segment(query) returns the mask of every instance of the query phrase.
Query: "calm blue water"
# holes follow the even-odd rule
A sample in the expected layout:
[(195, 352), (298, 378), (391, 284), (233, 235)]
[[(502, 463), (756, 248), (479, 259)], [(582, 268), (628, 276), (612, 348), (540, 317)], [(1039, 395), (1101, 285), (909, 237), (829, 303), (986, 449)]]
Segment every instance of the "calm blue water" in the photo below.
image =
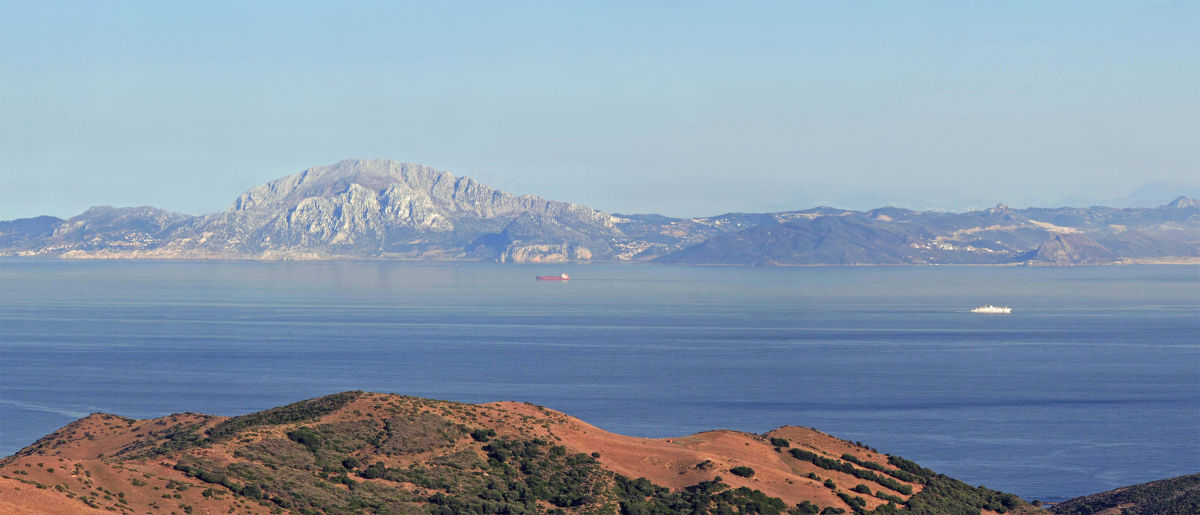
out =
[[(619, 433), (665, 438), (718, 427), (763, 432), (784, 424), (805, 425), (901, 455), (946, 474), (1034, 499), (1053, 500), (1200, 470), (1200, 267), (988, 268), (984, 267), (872, 268), (706, 268), (626, 265), (527, 266), (478, 264), (182, 262), (88, 262), (0, 259), (0, 455), (8, 455), (77, 417), (97, 410), (141, 418), (183, 411), (236, 415), (338, 391), (357, 389), (466, 401), (521, 400), (546, 405)], [(987, 302), (1015, 306), (1010, 316), (972, 315), (965, 310)], [(576, 278), (567, 283), (535, 282), (533, 275), (566, 271)]]

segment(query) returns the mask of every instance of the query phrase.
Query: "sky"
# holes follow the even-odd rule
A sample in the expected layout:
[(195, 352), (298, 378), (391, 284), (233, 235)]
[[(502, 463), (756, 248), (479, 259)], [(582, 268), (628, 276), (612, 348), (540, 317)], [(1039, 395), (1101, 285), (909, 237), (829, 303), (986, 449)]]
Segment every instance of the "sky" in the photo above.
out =
[(269, 180), (348, 158), (384, 158), (420, 163), (508, 191), (589, 205), (606, 212), (693, 216), (802, 209), (824, 204), (862, 210), (885, 205), (958, 211), (995, 205), (1076, 205), (1124, 196), (1147, 184), (1184, 189), (1200, 184), (1200, 2), (902, 2), (510, 2), (139, 2), (34, 2), (0, 0), (0, 220), (45, 215), (71, 217), (94, 205), (151, 206), (196, 215), (224, 210), (240, 192)]

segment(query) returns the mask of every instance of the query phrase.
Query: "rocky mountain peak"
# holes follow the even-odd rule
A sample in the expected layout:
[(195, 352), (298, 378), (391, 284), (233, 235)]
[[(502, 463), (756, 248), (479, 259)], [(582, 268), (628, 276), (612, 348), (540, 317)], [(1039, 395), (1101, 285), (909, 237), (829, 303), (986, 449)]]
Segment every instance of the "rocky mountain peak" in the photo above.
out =
[[(541, 248), (551, 244), (579, 250), (565, 255), (610, 255), (610, 242), (620, 235), (613, 216), (582, 206), (530, 196), (515, 196), (480, 183), (468, 177), (459, 177), (423, 165), (383, 159), (348, 159), (326, 166), (316, 167), (257, 186), (240, 195), (224, 213), (208, 217), (193, 232), (204, 247), (246, 255), (297, 250), (335, 255), (348, 255), (462, 258), (472, 251), (472, 258), (497, 258), (516, 247)], [(522, 238), (508, 237), (506, 227), (519, 220), (519, 226), (538, 227), (542, 231), (521, 231)], [(483, 250), (473, 243), (481, 238), (495, 244)], [(539, 249), (535, 254), (551, 252)]]
[(1112, 251), (1089, 237), (1079, 234), (1056, 234), (1041, 244), (1035, 252), (1035, 260), (1043, 262), (1061, 266), (1079, 264), (1101, 264), (1113, 262), (1117, 257)]
[(1179, 196), (1168, 203), (1163, 207), (1176, 209), (1187, 208), (1195, 208), (1200, 207), (1200, 199), (1192, 198), (1185, 196)]
[(330, 197), (345, 193), (353, 183), (378, 193), (392, 186), (401, 187), (406, 190), (430, 192), (439, 184), (453, 182), (457, 179), (450, 174), (417, 164), (399, 162), (383, 159), (371, 159), (365, 160), (349, 159), (327, 166), (310, 168), (300, 173), (284, 177), (253, 188), (238, 197), (229, 211), (269, 210), (292, 207), (307, 198)]

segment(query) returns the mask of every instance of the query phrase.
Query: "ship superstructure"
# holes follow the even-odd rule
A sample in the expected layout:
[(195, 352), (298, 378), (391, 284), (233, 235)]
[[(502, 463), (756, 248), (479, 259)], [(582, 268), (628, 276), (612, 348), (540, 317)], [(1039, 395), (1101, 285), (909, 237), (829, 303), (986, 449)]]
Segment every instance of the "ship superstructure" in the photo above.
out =
[(1013, 309), (1007, 306), (1002, 307), (991, 305), (986, 305), (971, 309), (971, 313), (992, 314), (1010, 314)]

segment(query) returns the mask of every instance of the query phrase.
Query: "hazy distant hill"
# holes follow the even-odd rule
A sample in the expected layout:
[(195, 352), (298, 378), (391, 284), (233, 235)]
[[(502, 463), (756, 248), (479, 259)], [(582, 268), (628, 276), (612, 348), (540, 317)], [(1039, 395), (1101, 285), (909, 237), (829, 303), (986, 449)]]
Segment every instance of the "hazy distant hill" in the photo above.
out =
[(922, 212), (890, 207), (863, 212), (826, 207), (779, 213), (732, 213), (711, 217), (683, 219), (652, 214), (612, 215), (579, 205), (505, 193), (472, 180), (419, 165), (378, 160), (349, 160), (284, 177), (242, 193), (226, 211), (196, 217), (148, 207), (126, 208), (96, 207), (68, 220), (45, 217), (0, 222), (0, 255), (59, 256), (71, 258), (177, 258), (302, 259), (355, 258), (555, 262), (605, 260), (695, 264), (807, 265), (814, 264), (950, 264), (1036, 262), (1061, 265), (1110, 263), (1118, 260), (1200, 258), (1200, 203), (1185, 196), (1158, 208), (1037, 208), (1014, 210), (1002, 204), (993, 209), (963, 213)]
[(990, 264), (1029, 262), (1063, 265), (1111, 263), (1119, 259), (1194, 258), (1200, 255), (1200, 208), (1193, 199), (1181, 198), (1159, 208), (1136, 208), (1122, 209), (1102, 207), (1013, 210), (1002, 204), (992, 209), (965, 213), (919, 212), (896, 208), (884, 208), (865, 212), (822, 209), (774, 214), (769, 222), (714, 236), (706, 241), (658, 258), (657, 262), (693, 264), (765, 264), (786, 265), (841, 264)]
[(749, 513), (778, 514), (891, 513), (942, 514), (1042, 512), (1015, 496), (969, 485), (896, 457), (807, 428), (786, 426), (763, 435), (721, 430), (677, 438), (636, 438), (610, 433), (558, 412), (529, 404), (506, 402), (475, 405), (363, 392), (345, 392), (233, 418), (183, 413), (146, 421), (96, 413), (70, 424), (0, 462), (0, 512), (7, 513), (568, 513)]
[(14, 249), (37, 248), (45, 242), (64, 221), (59, 218), (51, 216), (41, 216), (33, 218), (21, 219), (9, 221), (0, 221), (0, 248), (7, 249)]

